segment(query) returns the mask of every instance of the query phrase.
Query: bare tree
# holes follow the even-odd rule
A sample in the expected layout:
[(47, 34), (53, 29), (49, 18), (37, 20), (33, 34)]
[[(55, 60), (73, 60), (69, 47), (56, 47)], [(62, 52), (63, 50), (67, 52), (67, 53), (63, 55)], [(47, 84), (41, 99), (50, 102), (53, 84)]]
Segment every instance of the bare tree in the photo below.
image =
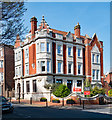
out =
[(28, 28), (24, 27), (24, 17), (23, 19), (24, 14), (27, 9), (25, 8), (24, 1), (19, 0), (18, 2), (11, 2), (11, 0), (8, 1), (10, 2), (0, 2), (0, 11), (1, 9), (0, 14), (1, 12), (0, 17), (0, 30), (1, 28), (0, 33), (0, 43), (10, 44), (14, 44), (16, 37), (16, 36), (18, 33), (20, 37), (23, 38), (25, 33), (27, 32), (27, 29)]

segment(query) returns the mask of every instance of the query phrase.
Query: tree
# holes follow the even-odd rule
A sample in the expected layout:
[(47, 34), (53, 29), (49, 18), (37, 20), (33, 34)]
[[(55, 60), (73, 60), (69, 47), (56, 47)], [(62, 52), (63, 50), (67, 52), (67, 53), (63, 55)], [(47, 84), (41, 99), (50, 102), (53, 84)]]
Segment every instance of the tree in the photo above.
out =
[(18, 2), (11, 2), (11, 0), (8, 1), (10, 2), (0, 2), (1, 11), (2, 15), (0, 17), (0, 23), (1, 27), (0, 25), (1, 30), (0, 31), (1, 31), (0, 34), (0, 43), (10, 44), (14, 44), (16, 37), (17, 34), (19, 34), (19, 35), (22, 39), (25, 37), (23, 37), (26, 32), (27, 32), (27, 28), (24, 27), (24, 21), (23, 17), (26, 10), (26, 8), (25, 8), (23, 0), (18, 0)]
[(70, 90), (69, 89), (66, 85), (60, 84), (53, 93), (56, 97), (60, 97), (63, 98), (63, 107), (64, 105), (64, 97), (68, 96), (70, 94)]

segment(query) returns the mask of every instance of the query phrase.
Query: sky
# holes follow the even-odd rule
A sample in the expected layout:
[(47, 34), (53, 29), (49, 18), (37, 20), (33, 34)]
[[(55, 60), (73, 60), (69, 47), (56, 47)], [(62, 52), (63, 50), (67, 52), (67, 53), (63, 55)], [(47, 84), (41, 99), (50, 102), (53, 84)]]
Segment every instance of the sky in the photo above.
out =
[(70, 30), (73, 34), (75, 25), (79, 22), (79, 23), (81, 27), (81, 35), (83, 35), (88, 34), (91, 38), (95, 32), (96, 33), (98, 37), (99, 40), (103, 41), (104, 45), (104, 74), (110, 70), (110, 2), (26, 2), (25, 5), (27, 9), (27, 10), (24, 16), (25, 20), (25, 26), (28, 26), (29, 31), (31, 29), (30, 18), (34, 16), (36, 17), (38, 21), (37, 26), (40, 24), (42, 17), (43, 14), (44, 16), (46, 21), (49, 25), (50, 27), (55, 29), (69, 32)]

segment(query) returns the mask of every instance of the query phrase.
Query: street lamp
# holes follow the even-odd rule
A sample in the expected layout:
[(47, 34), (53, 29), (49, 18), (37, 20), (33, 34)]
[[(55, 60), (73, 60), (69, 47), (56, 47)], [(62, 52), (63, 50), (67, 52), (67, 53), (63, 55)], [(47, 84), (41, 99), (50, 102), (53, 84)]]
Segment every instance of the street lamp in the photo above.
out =
[(50, 85), (49, 89), (50, 91), (50, 103), (51, 101), (51, 94), (52, 90)]

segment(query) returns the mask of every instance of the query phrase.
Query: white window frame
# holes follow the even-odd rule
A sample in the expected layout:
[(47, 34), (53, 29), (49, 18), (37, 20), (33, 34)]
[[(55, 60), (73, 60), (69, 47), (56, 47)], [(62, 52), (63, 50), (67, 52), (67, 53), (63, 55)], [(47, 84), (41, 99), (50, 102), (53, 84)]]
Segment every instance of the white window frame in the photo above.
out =
[[(47, 61), (47, 72), (50, 72), (50, 61)], [(48, 68), (48, 62), (49, 64), (49, 71)]]
[[(62, 45), (59, 45), (58, 43), (57, 48), (57, 54), (60, 55), (62, 54)], [(58, 51), (58, 46), (60, 46), (60, 54)]]
[(28, 58), (29, 56), (29, 49), (27, 47), (25, 50), (25, 58)]
[[(60, 61), (58, 61), (58, 73), (62, 73), (62, 62)], [(61, 67), (59, 71), (59, 63), (61, 64), (60, 68)]]
[[(41, 61), (41, 72), (44, 72), (46, 71), (46, 62), (45, 61)], [(45, 67), (45, 70), (43, 71), (42, 70), (42, 66)], [(42, 65), (42, 62), (44, 62), (44, 65)]]

